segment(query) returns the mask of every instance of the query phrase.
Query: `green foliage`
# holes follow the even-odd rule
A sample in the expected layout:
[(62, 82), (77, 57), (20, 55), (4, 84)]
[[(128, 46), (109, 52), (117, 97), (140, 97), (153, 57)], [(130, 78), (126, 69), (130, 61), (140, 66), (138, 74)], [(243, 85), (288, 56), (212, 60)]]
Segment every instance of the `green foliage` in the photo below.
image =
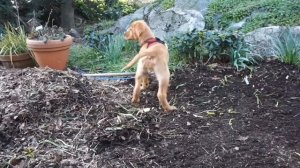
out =
[(175, 6), (175, 0), (162, 0), (161, 4), (162, 6), (165, 10), (171, 8)]
[(137, 6), (133, 3), (129, 3), (128, 1), (112, 0), (94, 0), (90, 1), (82, 0), (75, 0), (75, 9), (77, 13), (79, 13), (87, 19), (91, 21), (108, 20), (115, 20), (121, 17), (122, 16), (129, 14), (133, 12), (137, 9)]
[(101, 52), (102, 52), (104, 56), (105, 68), (109, 70), (110, 71), (120, 71), (129, 61), (129, 60), (133, 58), (137, 52), (136, 47), (137, 49), (136, 43), (130, 42), (131, 41), (126, 41), (123, 36), (119, 35), (109, 35), (107, 39), (107, 45), (105, 45), (104, 50), (102, 48)]
[(158, 7), (158, 6), (165, 10), (169, 9), (175, 6), (175, 0), (157, 0), (155, 1), (154, 1), (150, 7), (150, 9), (152, 9)]
[(203, 45), (203, 41), (198, 31), (194, 30), (185, 34), (181, 34), (171, 39), (169, 43), (171, 44), (170, 47), (171, 52), (175, 60), (180, 61), (188, 62), (201, 61), (207, 56), (207, 54), (206, 50)]
[(106, 60), (111, 63), (114, 64), (118, 63), (122, 55), (122, 51), (124, 46), (125, 46), (126, 41), (125, 40), (122, 36), (118, 35), (119, 36), (108, 36), (107, 40), (107, 44), (104, 48), (103, 54), (104, 54)]
[(108, 36), (110, 36), (111, 35), (101, 32), (101, 31), (106, 29), (112, 26), (115, 22), (116, 21), (109, 20), (105, 20), (100, 23), (89, 26), (84, 29), (84, 35), (85, 33), (84, 39), (88, 45), (94, 48), (103, 49), (107, 44)]
[(5, 25), (5, 33), (3, 37), (1, 37), (0, 46), (0, 55), (14, 55), (28, 52), (27, 46), (26, 43), (26, 36), (23, 28), (18, 28), (17, 30), (9, 24)]
[[(29, 1), (25, 0), (20, 0), (23, 1), (20, 8), (20, 15), (23, 16), (27, 15), (28, 18), (35, 18), (39, 20), (43, 26), (49, 19), (49, 26), (55, 25), (59, 25), (60, 23), (60, 18), (61, 8), (60, 10), (61, 3), (65, 0), (33, 0)], [(50, 19), (49, 16), (50, 12), (51, 14)], [(30, 19), (26, 19), (24, 20), (28, 20)]]
[(101, 66), (103, 58), (102, 54), (97, 50), (93, 48), (87, 46), (81, 45), (75, 45), (71, 47), (71, 54), (69, 62), (69, 66), (73, 68), (91, 72), (95, 72), (99, 70), (101, 70)]
[(230, 61), (232, 65), (236, 67), (237, 70), (248, 68), (257, 61), (247, 53), (249, 53), (248, 46), (244, 39), (244, 35), (239, 32), (233, 32), (211, 31), (202, 31), (198, 32), (193, 30), (192, 32), (175, 37), (172, 41), (171, 48), (171, 52), (178, 56), (177, 60), (183, 60), (186, 62), (190, 62), (199, 61), (203, 62), (216, 61)]
[(104, 12), (105, 5), (104, 0), (87, 1), (83, 0), (75, 0), (75, 10), (76, 12), (81, 14), (84, 17), (89, 20), (96, 21), (101, 18), (102, 14), (103, 10)]
[(290, 28), (288, 28), (284, 30), (282, 34), (281, 33), (278, 37), (274, 37), (272, 40), (272, 43), (273, 49), (276, 55), (277, 56), (278, 56), (280, 60), (286, 63), (291, 64), (300, 65), (300, 37), (293, 34), (291, 32)]
[(236, 67), (237, 70), (245, 69), (246, 68), (250, 68), (249, 64), (250, 65), (256, 63), (255, 59), (249, 55), (249, 47), (247, 43), (245, 42), (243, 33), (235, 31), (219, 31), (215, 30), (217, 31), (211, 31), (201, 32), (200, 35), (202, 38), (205, 48), (208, 50), (209, 54), (209, 60), (211, 59), (216, 60), (214, 59), (226, 61), (229, 57), (229, 59), (232, 65)]
[(241, 22), (240, 21), (246, 18), (246, 23), (243, 28), (243, 32), (248, 32), (260, 27), (271, 25), (281, 25), (290, 26), (299, 25), (300, 23), (299, 17), (300, 17), (300, 0), (288, 0), (290, 1), (282, 0), (220, 0), (215, 0), (210, 4), (207, 16), (205, 17), (207, 29), (220, 28), (224, 29), (228, 27), (231, 23)]
[(109, 37), (110, 35), (100, 33), (99, 31), (87, 30), (85, 34), (85, 35), (84, 39), (87, 44), (91, 47), (96, 48), (101, 50), (101, 49), (103, 50), (107, 44), (108, 42), (107, 43), (108, 39), (108, 35)]
[(103, 35), (103, 40), (96, 45), (92, 45), (88, 43), (86, 43), (90, 46), (81, 46), (73, 47), (72, 51), (71, 56), (70, 66), (75, 68), (80, 69), (91, 72), (97, 72), (101, 71), (110, 72), (116, 72), (120, 71), (125, 64), (127, 64), (130, 59), (132, 59), (137, 52), (138, 47), (136, 43), (127, 41), (120, 35), (116, 36), (112, 35)]
[[(13, 22), (15, 18), (14, 13), (15, 13), (15, 9), (14, 9), (11, 1), (9, 0), (0, 0), (0, 12), (1, 10), (0, 19), (0, 30), (2, 26), (2, 30), (4, 26), (4, 24), (6, 24), (8, 22)], [(0, 32), (1, 34), (1, 29)]]
[[(251, 66), (252, 65), (257, 63), (254, 57), (249, 55), (250, 51), (246, 43), (239, 41), (241, 42), (237, 42), (234, 47), (231, 48), (230, 55), (230, 60), (232, 65), (238, 70), (248, 69), (252, 69)], [(241, 40), (240, 38), (239, 40)]]
[[(31, 31), (28, 36), (29, 39), (40, 40), (41, 40), (45, 43), (47, 43), (48, 40), (63, 40), (67, 37), (65, 33), (64, 32), (63, 28), (59, 27), (55, 26), (57, 25), (49, 26), (49, 24), (50, 18), (53, 11), (51, 10), (48, 17), (48, 21), (46, 22), (45, 26), (42, 27), (38, 29), (35, 29), (38, 27), (34, 27), (37, 25), (34, 25)], [(32, 19), (35, 20), (35, 18)]]

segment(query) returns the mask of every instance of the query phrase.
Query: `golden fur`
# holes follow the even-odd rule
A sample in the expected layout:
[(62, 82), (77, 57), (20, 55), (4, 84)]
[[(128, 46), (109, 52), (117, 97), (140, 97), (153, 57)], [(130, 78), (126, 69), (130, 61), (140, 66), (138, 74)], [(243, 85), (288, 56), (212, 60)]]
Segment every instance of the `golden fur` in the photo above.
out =
[(159, 88), (158, 91), (157, 96), (161, 105), (165, 111), (171, 111), (176, 109), (176, 107), (170, 105), (167, 100), (167, 95), (168, 91), (170, 74), (168, 66), (169, 58), (168, 48), (164, 45), (160, 43), (157, 43), (149, 47), (145, 43), (148, 39), (155, 38), (154, 34), (152, 32), (147, 24), (144, 21), (140, 20), (132, 23), (128, 29), (125, 33), (124, 36), (126, 40), (136, 40), (140, 42), (141, 48), (139, 52), (122, 70), (128, 69), (137, 63), (137, 69), (135, 77), (135, 85), (132, 99), (132, 103), (140, 103), (140, 96), (141, 90), (146, 89), (149, 84), (149, 72), (154, 72), (159, 84)]

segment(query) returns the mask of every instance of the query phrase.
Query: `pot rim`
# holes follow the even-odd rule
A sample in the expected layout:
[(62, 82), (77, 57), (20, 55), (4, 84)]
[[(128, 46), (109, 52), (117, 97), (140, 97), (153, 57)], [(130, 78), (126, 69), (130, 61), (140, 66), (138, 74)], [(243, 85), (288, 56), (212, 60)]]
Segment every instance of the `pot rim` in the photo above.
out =
[(27, 38), (26, 40), (27, 46), (29, 49), (42, 48), (50, 48), (57, 47), (68, 46), (72, 45), (73, 41), (73, 37), (69, 35), (66, 35), (66, 37), (63, 41), (61, 40), (49, 40), (45, 43), (41, 40), (31, 39)]
[(5, 62), (10, 61), (14, 61), (25, 60), (31, 58), (31, 59), (33, 58), (30, 52), (26, 52), (28, 53), (24, 53), (16, 55), (0, 55), (0, 61)]
[(0, 53), (0, 57), (12, 57), (10, 56), (14, 57), (26, 55), (31, 55), (30, 51), (29, 51), (27, 52), (26, 52), (18, 54), (6, 55), (1, 55)]

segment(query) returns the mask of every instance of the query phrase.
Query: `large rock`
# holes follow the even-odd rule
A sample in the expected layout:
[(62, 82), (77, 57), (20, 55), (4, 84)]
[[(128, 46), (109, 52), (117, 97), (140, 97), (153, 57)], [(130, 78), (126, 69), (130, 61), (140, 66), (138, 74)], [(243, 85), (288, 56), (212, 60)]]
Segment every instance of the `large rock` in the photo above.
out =
[(203, 30), (205, 24), (204, 19), (202, 15), (199, 11), (195, 10), (188, 10), (175, 7), (167, 10), (163, 10), (160, 6), (153, 8), (150, 5), (145, 7), (141, 8), (134, 13), (121, 18), (117, 22), (114, 27), (112, 27), (109, 31), (115, 34), (119, 34), (125, 32), (130, 23), (135, 20), (142, 19), (146, 20), (149, 24), (150, 27), (156, 36), (162, 39), (165, 39), (179, 33), (184, 33), (194, 30), (192, 29)]
[(196, 10), (202, 13), (202, 15), (205, 15), (207, 10), (208, 6), (212, 0), (188, 0), (190, 1), (186, 0), (176, 0), (175, 3), (175, 7), (177, 8), (181, 8), (183, 10)]
[(205, 25), (203, 16), (202, 16), (200, 12), (195, 10), (183, 10), (179, 8), (172, 8), (162, 12), (152, 12), (149, 17), (149, 24), (151, 29), (155, 34), (158, 38), (165, 39), (178, 34), (192, 31), (194, 29), (199, 30), (203, 30)]
[[(276, 54), (273, 49), (272, 46), (272, 38), (275, 38), (282, 34), (286, 28), (287, 27), (275, 26), (271, 26), (269, 27), (265, 27), (257, 29), (251, 32), (246, 34), (245, 40), (250, 44), (251, 48), (251, 55), (256, 56), (268, 57), (272, 56), (276, 56)], [(297, 36), (300, 37), (300, 26), (298, 26), (290, 28), (292, 34)]]
[(144, 18), (145, 13), (149, 10), (149, 6), (146, 6), (141, 8), (132, 14), (125, 16), (119, 19), (115, 25), (109, 30), (111, 33), (118, 34), (125, 32), (130, 23), (134, 20), (139, 20)]

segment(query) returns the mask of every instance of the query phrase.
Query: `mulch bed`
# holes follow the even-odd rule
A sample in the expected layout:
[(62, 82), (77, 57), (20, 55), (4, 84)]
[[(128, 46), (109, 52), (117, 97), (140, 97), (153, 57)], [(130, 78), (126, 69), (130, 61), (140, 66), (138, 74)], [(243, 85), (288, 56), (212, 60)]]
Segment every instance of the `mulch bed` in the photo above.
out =
[(157, 82), (153, 79), (148, 90), (142, 93), (140, 106), (132, 106), (130, 102), (134, 81), (93, 81), (82, 77), (71, 71), (64, 72), (35, 68), (19, 70), (8, 70), (0, 69), (0, 167), (107, 167), (170, 167), (174, 168), (189, 167), (281, 167), (295, 168), (300, 166), (300, 72), (299, 68), (274, 61), (267, 61), (262, 63), (252, 71), (245, 71), (237, 72), (232, 68), (215, 64), (207, 66), (201, 65), (195, 65), (173, 73), (169, 93), (169, 101), (179, 109), (171, 113), (165, 113), (158, 105), (158, 101), (156, 97), (157, 87)]

